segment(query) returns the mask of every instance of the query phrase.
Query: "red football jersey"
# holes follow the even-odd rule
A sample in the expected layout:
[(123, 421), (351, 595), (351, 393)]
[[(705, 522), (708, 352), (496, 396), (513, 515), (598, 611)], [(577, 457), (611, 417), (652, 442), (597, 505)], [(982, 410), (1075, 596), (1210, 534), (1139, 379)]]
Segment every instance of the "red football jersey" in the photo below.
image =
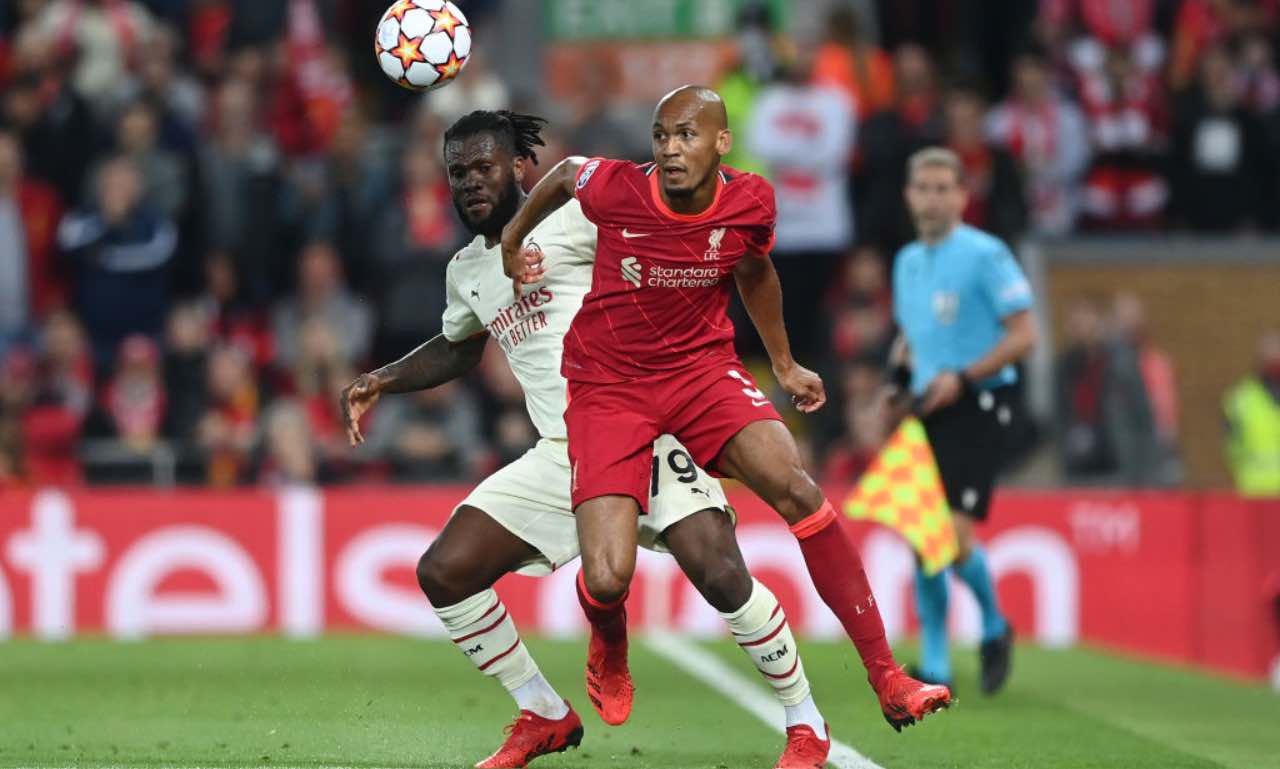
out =
[(745, 256), (765, 257), (773, 246), (776, 211), (773, 187), (764, 178), (725, 167), (719, 171), (714, 202), (701, 214), (685, 215), (670, 211), (659, 194), (659, 173), (655, 165), (596, 158), (583, 165), (576, 180), (576, 195), (587, 218), (599, 227), (592, 285), (565, 338), (562, 371), (567, 380), (610, 384), (685, 366), (713, 353), (734, 357), (734, 330), (727, 314), (734, 266)]

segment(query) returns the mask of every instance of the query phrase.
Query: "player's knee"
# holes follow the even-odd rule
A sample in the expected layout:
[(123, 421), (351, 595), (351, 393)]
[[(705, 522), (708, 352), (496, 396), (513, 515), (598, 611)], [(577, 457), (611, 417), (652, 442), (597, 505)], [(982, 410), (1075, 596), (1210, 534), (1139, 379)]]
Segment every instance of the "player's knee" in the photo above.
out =
[(710, 557), (704, 567), (695, 586), (707, 601), (718, 611), (724, 613), (732, 612), (742, 607), (751, 596), (752, 578), (744, 563), (738, 558), (726, 554)]
[(603, 559), (598, 559), (589, 563), (584, 559), (583, 566), (583, 582), (588, 594), (596, 601), (607, 604), (616, 602), (625, 596), (629, 588), (634, 569), (633, 564), (629, 569), (625, 564)]
[(450, 606), (463, 600), (469, 596), (461, 589), (461, 585), (447, 559), (438, 555), (433, 549), (429, 548), (420, 558), (417, 565), (416, 574), (419, 586), (434, 607)]
[(820, 508), (825, 498), (821, 489), (802, 467), (798, 465), (787, 470), (779, 489), (778, 497), (772, 506), (790, 523), (797, 523)]

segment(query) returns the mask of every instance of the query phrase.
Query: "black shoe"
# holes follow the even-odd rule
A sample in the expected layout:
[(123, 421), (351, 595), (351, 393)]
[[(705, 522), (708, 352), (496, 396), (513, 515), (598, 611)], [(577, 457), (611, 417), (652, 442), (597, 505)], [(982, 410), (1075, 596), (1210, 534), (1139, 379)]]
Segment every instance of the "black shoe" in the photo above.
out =
[(922, 674), (921, 670), (918, 665), (913, 663), (906, 666), (906, 671), (907, 675), (926, 684), (947, 686), (954, 693), (955, 690), (952, 681), (947, 679), (936, 679)]
[(1004, 686), (1010, 673), (1014, 634), (1011, 626), (1007, 625), (1005, 633), (998, 638), (983, 642), (980, 647), (981, 679), (981, 691), (987, 695), (994, 694)]

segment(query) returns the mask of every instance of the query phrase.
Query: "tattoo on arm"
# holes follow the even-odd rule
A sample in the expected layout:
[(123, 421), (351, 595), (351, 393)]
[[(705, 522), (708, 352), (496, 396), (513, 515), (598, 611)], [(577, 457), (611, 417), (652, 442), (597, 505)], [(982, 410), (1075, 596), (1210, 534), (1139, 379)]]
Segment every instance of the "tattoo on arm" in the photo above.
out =
[(479, 363), (487, 340), (487, 334), (479, 334), (458, 343), (451, 342), (442, 335), (438, 335), (398, 360), (373, 372), (382, 383), (382, 391), (386, 393), (403, 393), (433, 388), (468, 373)]

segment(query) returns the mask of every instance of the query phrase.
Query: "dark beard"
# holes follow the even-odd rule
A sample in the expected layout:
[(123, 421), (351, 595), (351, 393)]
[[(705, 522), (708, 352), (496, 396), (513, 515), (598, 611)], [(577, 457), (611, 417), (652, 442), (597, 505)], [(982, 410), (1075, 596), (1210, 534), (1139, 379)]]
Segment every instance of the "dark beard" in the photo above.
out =
[(520, 200), (520, 189), (513, 177), (507, 188), (503, 190), (499, 198), (487, 217), (478, 222), (472, 222), (462, 204), (457, 198), (452, 201), (460, 219), (473, 234), (483, 236), (487, 238), (498, 238), (506, 224), (513, 218), (519, 206)]

